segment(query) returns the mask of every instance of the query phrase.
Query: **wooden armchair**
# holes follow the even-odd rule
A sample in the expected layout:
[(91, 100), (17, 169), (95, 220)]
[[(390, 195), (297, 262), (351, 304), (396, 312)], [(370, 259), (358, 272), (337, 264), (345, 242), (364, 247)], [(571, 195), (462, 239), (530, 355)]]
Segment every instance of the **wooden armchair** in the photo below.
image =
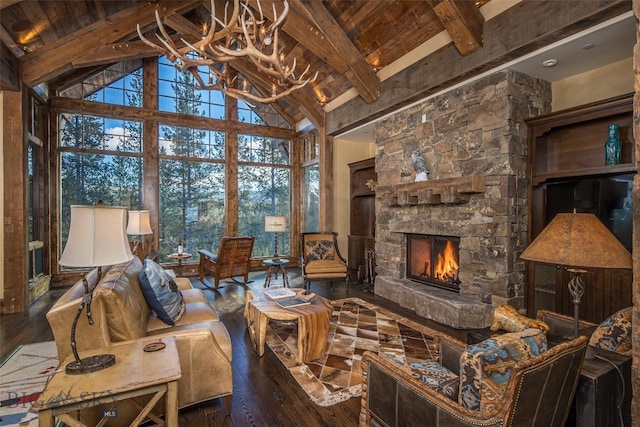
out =
[(345, 259), (341, 255), (337, 243), (337, 232), (306, 232), (301, 235), (302, 273), (305, 286), (308, 292), (311, 281), (330, 281), (333, 289), (333, 280), (340, 279), (345, 280), (348, 293), (349, 280), (347, 272), (347, 264)]
[[(205, 280), (205, 275), (209, 274), (213, 275), (215, 288), (219, 288), (219, 282), (223, 279), (230, 278), (236, 282), (245, 284), (248, 283), (249, 267), (255, 237), (232, 237), (226, 236), (221, 239), (217, 254), (217, 256), (206, 250), (198, 250), (200, 256), (199, 267), (199, 276), (200, 280), (205, 286), (210, 287)], [(242, 283), (234, 278), (240, 276), (244, 277)]]

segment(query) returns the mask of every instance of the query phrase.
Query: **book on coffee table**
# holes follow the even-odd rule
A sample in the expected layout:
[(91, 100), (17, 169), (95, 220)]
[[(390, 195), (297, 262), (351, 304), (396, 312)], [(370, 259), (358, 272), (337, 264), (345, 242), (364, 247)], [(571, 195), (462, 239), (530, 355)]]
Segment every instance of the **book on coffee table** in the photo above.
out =
[(290, 289), (284, 288), (272, 288), (264, 290), (265, 295), (266, 295), (272, 299), (276, 300), (294, 297), (296, 294), (296, 292)]
[(310, 304), (310, 301), (304, 298), (296, 297), (297, 298), (293, 298), (281, 300), (276, 301), (281, 307), (286, 308)]

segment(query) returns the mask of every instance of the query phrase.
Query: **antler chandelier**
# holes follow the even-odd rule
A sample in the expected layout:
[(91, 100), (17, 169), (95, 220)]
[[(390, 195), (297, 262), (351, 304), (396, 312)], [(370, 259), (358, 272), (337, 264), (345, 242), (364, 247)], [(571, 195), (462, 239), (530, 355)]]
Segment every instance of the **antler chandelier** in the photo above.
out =
[[(296, 74), (296, 58), (290, 65), (285, 62), (285, 56), (279, 47), (279, 32), (286, 19), (289, 9), (288, 0), (283, 0), (284, 9), (278, 17), (273, 4), (273, 21), (269, 26), (264, 18), (259, 0), (257, 2), (259, 19), (257, 19), (252, 9), (248, 6), (249, 0), (242, 3), (238, 0), (233, 0), (233, 10), (227, 20), (227, 2), (223, 19), (217, 17), (215, 11), (215, 0), (211, 0), (211, 25), (204, 25), (201, 39), (193, 44), (180, 37), (181, 46), (177, 46), (167, 31), (160, 17), (158, 10), (154, 11), (160, 34), (155, 34), (161, 44), (155, 43), (144, 37), (138, 23), (137, 32), (142, 41), (165, 56), (177, 68), (183, 71), (190, 71), (197, 83), (196, 88), (202, 90), (218, 90), (230, 96), (244, 101), (251, 105), (250, 100), (262, 103), (271, 103), (303, 87), (317, 78), (317, 72), (311, 77), (305, 77), (309, 71), (309, 65), (300, 75)], [(242, 60), (243, 57), (254, 64), (258, 71), (268, 76), (271, 83), (271, 93), (263, 96), (249, 91), (245, 74), (241, 89), (236, 84), (237, 76), (230, 70), (229, 63)], [(199, 66), (206, 66), (209, 71), (208, 82), (204, 81), (202, 74), (197, 71)]]

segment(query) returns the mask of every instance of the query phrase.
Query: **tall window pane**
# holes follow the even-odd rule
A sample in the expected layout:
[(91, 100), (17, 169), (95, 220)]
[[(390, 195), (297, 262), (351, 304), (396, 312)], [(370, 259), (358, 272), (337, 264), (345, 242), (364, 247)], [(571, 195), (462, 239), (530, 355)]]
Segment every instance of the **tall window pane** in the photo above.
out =
[[(264, 217), (274, 215), (287, 217), (287, 229), (290, 230), (289, 214), (290, 210), (290, 198), (289, 141), (275, 138), (260, 137), (248, 135), (239, 135), (238, 140), (239, 167), (238, 171), (239, 227), (240, 234), (255, 236), (254, 248), (253, 252), (254, 256), (272, 256), (274, 252), (274, 238), (273, 233), (264, 231)], [(278, 233), (278, 251), (280, 255), (290, 254), (290, 235), (288, 231), (283, 233)]]
[(317, 164), (312, 166), (304, 168), (303, 207), (303, 216), (304, 232), (319, 231), (319, 172)]
[(205, 249), (212, 250), (224, 234), (225, 211), (224, 206), (225, 185), (224, 176), (224, 165), (204, 162), (179, 160), (161, 159), (160, 164), (160, 212), (159, 237), (160, 261), (168, 261), (166, 256), (177, 251), (178, 242), (182, 241), (185, 251), (194, 254), (194, 259), (198, 258), (197, 249)]
[(109, 206), (124, 206), (131, 209), (138, 209), (142, 203), (141, 195), (142, 183), (142, 123), (128, 120), (116, 120), (79, 114), (60, 114), (60, 125), (59, 144), (61, 148), (60, 164), (61, 168), (61, 249), (65, 246), (70, 220), (70, 205), (94, 205), (100, 201)]

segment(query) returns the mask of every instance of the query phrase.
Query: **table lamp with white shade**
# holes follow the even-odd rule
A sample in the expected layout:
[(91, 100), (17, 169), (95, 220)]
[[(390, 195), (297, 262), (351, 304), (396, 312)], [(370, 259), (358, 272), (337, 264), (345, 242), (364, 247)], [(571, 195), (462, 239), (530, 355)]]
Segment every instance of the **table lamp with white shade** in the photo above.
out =
[[(128, 235), (141, 236), (153, 234), (150, 223), (150, 215), (148, 210), (131, 210), (129, 213), (128, 222), (126, 232)], [(139, 237), (133, 240), (134, 245), (132, 251), (135, 254), (141, 259), (145, 256), (144, 242), (144, 238), (139, 238)], [(141, 249), (142, 255), (141, 257), (138, 253), (139, 246)]]
[(274, 232), (274, 254), (273, 258), (275, 261), (279, 261), (278, 254), (278, 241), (277, 232), (285, 232), (287, 224), (286, 217), (282, 216), (265, 216), (265, 232)]
[(115, 356), (111, 354), (102, 354), (81, 359), (78, 354), (76, 342), (76, 328), (80, 315), (86, 306), (88, 323), (93, 326), (93, 319), (91, 313), (91, 305), (93, 289), (102, 277), (102, 266), (114, 265), (131, 260), (133, 257), (125, 231), (126, 219), (126, 207), (89, 206), (71, 205), (71, 220), (68, 238), (62, 255), (59, 261), (60, 266), (81, 268), (92, 267), (97, 267), (98, 271), (96, 284), (90, 289), (85, 275), (83, 275), (83, 282), (85, 293), (72, 323), (71, 338), (71, 347), (75, 360), (66, 365), (65, 370), (66, 374), (79, 374), (97, 371), (115, 364)]

